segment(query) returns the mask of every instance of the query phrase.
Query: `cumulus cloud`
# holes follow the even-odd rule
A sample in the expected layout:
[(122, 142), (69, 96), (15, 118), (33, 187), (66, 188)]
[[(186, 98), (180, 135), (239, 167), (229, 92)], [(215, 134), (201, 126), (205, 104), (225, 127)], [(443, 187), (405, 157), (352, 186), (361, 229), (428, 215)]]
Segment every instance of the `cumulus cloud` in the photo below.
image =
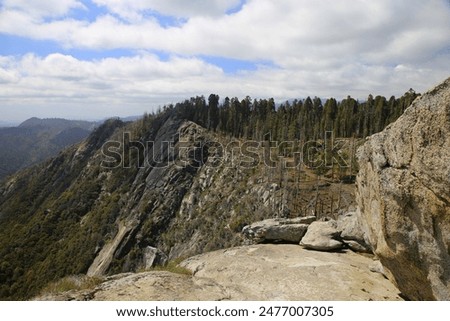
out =
[(30, 16), (35, 18), (54, 17), (59, 17), (64, 15), (72, 9), (87, 9), (82, 2), (78, 0), (51, 0), (39, 1), (17, 0), (3, 0), (1, 3), (2, 7), (1, 8), (6, 11), (16, 11), (23, 12)]
[(181, 58), (175, 56), (164, 62), (159, 60), (157, 56), (150, 54), (144, 54), (133, 57), (107, 58), (96, 61), (87, 61), (79, 60), (69, 55), (57, 54), (52, 54), (45, 57), (39, 57), (32, 54), (28, 54), (20, 58), (4, 57), (0, 60), (0, 68), (4, 73), (15, 74), (18, 97), (22, 96), (29, 87), (31, 93), (44, 89), (51, 96), (67, 95), (74, 92), (82, 93), (86, 91), (95, 92), (89, 86), (94, 83), (103, 84), (100, 89), (109, 88), (120, 94), (120, 88), (127, 88), (131, 85), (138, 91), (145, 91), (157, 93), (161, 88), (156, 85), (153, 89), (150, 84), (166, 82), (171, 87), (177, 87), (176, 80), (181, 79), (191, 79), (205, 75), (219, 76), (223, 73), (218, 67), (206, 63), (196, 58)]
[(82, 105), (92, 107), (89, 111), (89, 117), (100, 117), (116, 115), (139, 114), (146, 110), (150, 110), (154, 105), (161, 105), (173, 99), (183, 99), (197, 93), (208, 85), (208, 81), (214, 82), (223, 80), (223, 73), (221, 69), (196, 58), (182, 58), (175, 56), (165, 61), (160, 61), (157, 56), (150, 54), (142, 54), (134, 57), (106, 58), (95, 61), (85, 61), (77, 59), (69, 55), (53, 54), (43, 57), (28, 54), (22, 57), (0, 57), (0, 82), (8, 84), (0, 88), (0, 99), (3, 107), (15, 105), (14, 110), (6, 110), (3, 116), (15, 113), (18, 109), (25, 108), (32, 102), (35, 108), (44, 106), (55, 105), (55, 114), (61, 113), (61, 106), (68, 106), (72, 108), (78, 108)]
[[(269, 0), (249, 0), (239, 13), (224, 16), (228, 2), (234, 6), (236, 1), (206, 1), (178, 1), (139, 0), (135, 1), (95, 0), (97, 4), (106, 6), (111, 12), (125, 16), (139, 13), (147, 9), (160, 10), (168, 14), (175, 15), (177, 11), (205, 13), (205, 15), (193, 15), (179, 27), (165, 28), (159, 25), (157, 19), (150, 17), (131, 22), (125, 22), (111, 15), (100, 15), (95, 22), (89, 23), (69, 19), (36, 23), (12, 10), (3, 10), (1, 18), (0, 31), (34, 38), (53, 40), (75, 48), (105, 49), (122, 48), (163, 50), (180, 54), (204, 54), (224, 56), (242, 59), (265, 59), (283, 65), (293, 62), (297, 64), (312, 58), (318, 60), (333, 59), (337, 56), (346, 56), (354, 59), (356, 54), (369, 62), (383, 63), (383, 59), (405, 59), (413, 61), (427, 58), (450, 42), (450, 9), (446, 0), (432, 0), (425, 3), (420, 0), (377, 1), (361, 0), (353, 1), (350, 7), (348, 0), (281, 0), (276, 2)], [(65, 0), (57, 12), (62, 12), (78, 4), (77, 0)], [(18, 19), (24, 27), (16, 29)]]
[(124, 18), (132, 20), (140, 19), (145, 12), (156, 12), (163, 15), (172, 16), (179, 18), (189, 18), (197, 16), (208, 16), (217, 17), (240, 5), (241, 0), (192, 0), (188, 1), (184, 0), (135, 0), (131, 1), (117, 0), (93, 0), (97, 5), (104, 6), (110, 11)]
[[(450, 60), (450, 5), (447, 0), (376, 0), (282, 0), (278, 1), (266, 0), (229, 1), (225, 0), (164, 0), (92, 0), (105, 11), (92, 20), (77, 20), (71, 14), (73, 9), (88, 10), (81, 0), (56, 0), (46, 1), (2, 0), (0, 12), (0, 33), (33, 39), (53, 41), (66, 49), (88, 50), (125, 49), (137, 53), (131, 57), (113, 58), (85, 61), (57, 53), (43, 57), (34, 54), (0, 58), (0, 82), (9, 85), (0, 87), (0, 95), (4, 101), (26, 97), (34, 102), (57, 101), (61, 103), (68, 97), (77, 102), (81, 100), (100, 106), (97, 101), (111, 101), (118, 106), (137, 106), (143, 103), (162, 104), (193, 95), (215, 93), (232, 96), (274, 97), (281, 100), (309, 95), (344, 97), (349, 94), (362, 99), (370, 93), (386, 95), (399, 95), (411, 87), (422, 92), (448, 75)], [(270, 63), (252, 70), (226, 74), (220, 68), (200, 58), (207, 56), (241, 59), (257, 64), (261, 61)], [(161, 15), (171, 16), (180, 23), (164, 27), (160, 22)], [(170, 58), (163, 61), (157, 56), (147, 52), (166, 52)], [(240, 10), (231, 14), (225, 13), (243, 4)]]
[(69, 55), (53, 54), (43, 57), (30, 54), (20, 57), (0, 57), (0, 100), (4, 109), (3, 116), (7, 118), (19, 110), (34, 105), (34, 116), (37, 108), (50, 111), (52, 115), (68, 116), (81, 108), (79, 114), (93, 118), (100, 118), (105, 116), (139, 114), (166, 103), (175, 103), (191, 96), (218, 93), (222, 98), (228, 96), (264, 98), (273, 97), (279, 101), (289, 98), (299, 98), (313, 95), (342, 98), (349, 94), (355, 97), (367, 97), (368, 93), (388, 95), (392, 93), (391, 88), (399, 88), (397, 95), (403, 93), (414, 83), (424, 89), (446, 76), (444, 68), (440, 74), (429, 68), (418, 68), (412, 65), (382, 66), (372, 66), (348, 64), (335, 69), (318, 72), (314, 70), (291, 70), (263, 67), (254, 71), (241, 72), (234, 74), (226, 74), (219, 68), (200, 59), (173, 56), (163, 62), (154, 54), (142, 53), (133, 57), (108, 58), (92, 61), (79, 60)]

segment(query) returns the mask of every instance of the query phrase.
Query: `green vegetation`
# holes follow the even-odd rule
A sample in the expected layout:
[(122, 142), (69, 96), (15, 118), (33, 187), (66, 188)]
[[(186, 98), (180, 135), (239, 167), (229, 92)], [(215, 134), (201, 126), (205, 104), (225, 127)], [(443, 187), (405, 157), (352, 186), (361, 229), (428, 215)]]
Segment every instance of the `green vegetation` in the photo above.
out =
[(299, 140), (304, 142), (323, 138), (326, 131), (332, 131), (335, 137), (344, 138), (362, 138), (382, 130), (389, 124), (396, 120), (413, 101), (418, 95), (411, 89), (400, 98), (376, 96), (369, 95), (365, 102), (360, 102), (349, 96), (339, 102), (333, 98), (327, 99), (324, 104), (320, 98), (316, 97), (312, 99), (308, 97), (303, 100), (288, 101), (277, 107), (273, 99), (252, 100), (249, 96), (242, 100), (225, 97), (223, 104), (219, 104), (219, 96), (211, 94), (207, 101), (202, 95), (166, 108), (174, 108), (182, 118), (189, 119), (207, 128), (237, 137), (259, 141), (270, 138), (274, 141), (292, 141)]
[(0, 180), (13, 173), (18, 170), (39, 162), (56, 155), (63, 149), (73, 144), (80, 142), (88, 136), (96, 124), (92, 122), (82, 121), (72, 121), (61, 119), (44, 119), (32, 118), (20, 124), (18, 127), (0, 128), (0, 167)]
[(118, 195), (113, 189), (101, 202), (97, 202), (100, 194), (103, 180), (98, 163), (91, 163), (94, 170), (84, 170), (100, 146), (96, 140), (97, 135), (109, 136), (122, 124), (115, 122), (107, 122), (90, 137), (84, 151), (75, 159), (77, 147), (73, 147), (55, 158), (39, 166), (28, 169), (13, 178), (12, 191), (0, 199), (0, 218), (2, 229), (0, 236), (0, 299), (24, 299), (37, 294), (42, 287), (65, 276), (85, 273), (92, 262), (99, 247), (103, 245), (110, 235), (114, 235), (116, 227), (114, 223), (119, 211)]
[(184, 259), (185, 258), (177, 258), (177, 259), (169, 261), (166, 265), (160, 265), (150, 269), (147, 271), (165, 271), (177, 274), (192, 276), (192, 271), (179, 265)]
[(97, 286), (103, 282), (103, 279), (94, 277), (89, 277), (82, 275), (77, 276), (68, 276), (56, 281), (50, 283), (43, 288), (40, 293), (41, 296), (46, 295), (57, 294), (74, 290), (74, 291), (85, 290), (89, 290), (93, 289)]

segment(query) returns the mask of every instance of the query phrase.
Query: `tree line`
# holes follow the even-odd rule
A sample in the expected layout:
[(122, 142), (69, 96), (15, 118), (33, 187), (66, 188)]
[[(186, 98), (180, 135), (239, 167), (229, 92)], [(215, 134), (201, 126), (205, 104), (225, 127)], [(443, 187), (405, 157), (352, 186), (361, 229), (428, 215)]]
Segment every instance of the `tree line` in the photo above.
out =
[[(346, 138), (363, 138), (383, 130), (389, 124), (395, 121), (414, 100), (419, 94), (411, 89), (399, 98), (393, 96), (388, 99), (382, 96), (375, 96), (369, 95), (366, 101), (361, 102), (349, 96), (341, 101), (331, 98), (324, 100), (317, 97), (287, 101), (278, 105), (273, 98), (267, 99), (253, 99), (248, 96), (243, 99), (226, 97), (221, 103), (219, 95), (211, 94), (207, 99), (203, 96), (193, 97), (175, 105), (164, 106), (164, 110), (175, 110), (179, 116), (197, 123), (208, 129), (238, 138), (257, 140), (292, 141), (299, 140), (304, 141), (322, 139), (327, 131), (332, 131), (335, 137)], [(149, 116), (145, 114), (144, 119)]]

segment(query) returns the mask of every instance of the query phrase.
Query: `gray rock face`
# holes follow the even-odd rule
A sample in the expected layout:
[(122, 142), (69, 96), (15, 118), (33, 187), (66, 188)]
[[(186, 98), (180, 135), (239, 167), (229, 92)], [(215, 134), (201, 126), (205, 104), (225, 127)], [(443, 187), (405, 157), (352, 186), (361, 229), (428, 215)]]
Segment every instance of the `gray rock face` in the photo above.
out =
[(368, 266), (372, 261), (371, 259), (351, 252), (343, 253), (332, 253), (308, 251), (297, 245), (283, 245), (262, 244), (216, 251), (189, 258), (180, 264), (193, 272), (193, 276), (183, 275), (166, 272), (149, 272), (134, 274), (121, 274), (111, 277), (94, 289), (86, 291), (65, 293), (60, 295), (44, 295), (36, 300), (63, 300), (142, 301), (177, 300), (199, 301), (204, 300), (247, 300), (260, 301), (287, 300), (300, 301), (311, 300), (315, 301), (330, 300), (401, 300), (394, 285), (381, 275), (370, 272)]
[(371, 253), (370, 249), (366, 246), (365, 245), (353, 240), (343, 240), (343, 243), (351, 250), (355, 252), (364, 253)]
[(300, 217), (289, 219), (277, 219), (280, 225), (299, 224), (308, 224), (308, 225), (317, 220), (316, 216), (306, 216), (304, 217)]
[(331, 220), (329, 221), (317, 221), (312, 223), (308, 228), (307, 232), (301, 240), (300, 245), (307, 249), (322, 251), (329, 251), (338, 250), (342, 248), (343, 244), (340, 240), (340, 231), (338, 231), (336, 221)]
[(145, 269), (148, 269), (155, 266), (160, 265), (162, 266), (168, 263), (168, 257), (165, 253), (158, 249), (153, 247), (147, 246), (143, 251), (143, 265)]
[(386, 272), (383, 266), (379, 260), (374, 260), (372, 264), (369, 265), (369, 270), (374, 273), (379, 273), (387, 278), (389, 277), (386, 274)]
[(340, 236), (345, 244), (353, 251), (356, 252), (369, 253), (371, 252), (370, 245), (366, 244), (363, 230), (359, 219), (356, 212), (349, 212), (338, 217), (337, 224), (337, 229), (341, 232)]
[(337, 220), (337, 229), (341, 231), (341, 235), (342, 239), (347, 240), (353, 240), (361, 242), (364, 242), (364, 233), (361, 226), (359, 221), (355, 212), (349, 212), (340, 216)]
[(315, 217), (302, 217), (294, 219), (269, 219), (254, 223), (244, 227), (242, 232), (246, 238), (250, 239), (255, 243), (270, 242), (299, 243), (302, 238), (305, 234), (308, 228), (308, 224), (315, 220)]
[(408, 298), (416, 300), (450, 300), (450, 78), (443, 83), (416, 100), (397, 121), (389, 126), (382, 132), (371, 136), (358, 152), (360, 170), (357, 180), (357, 200), (361, 213), (361, 221), (369, 242), (392, 280)]

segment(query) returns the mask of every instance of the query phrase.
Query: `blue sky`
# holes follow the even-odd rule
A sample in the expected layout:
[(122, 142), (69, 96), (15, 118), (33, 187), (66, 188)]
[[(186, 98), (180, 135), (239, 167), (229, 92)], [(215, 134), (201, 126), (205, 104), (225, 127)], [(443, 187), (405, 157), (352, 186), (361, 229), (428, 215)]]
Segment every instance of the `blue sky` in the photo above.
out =
[[(13, 34), (0, 33), (0, 55), (6, 56), (11, 55), (22, 55), (31, 52), (42, 57), (57, 52), (66, 54), (81, 60), (96, 60), (108, 57), (114, 57), (116, 58), (136, 55), (136, 50), (125, 48), (118, 48), (110, 50), (105, 50), (101, 48), (82, 48), (62, 46), (58, 41), (48, 40), (39, 40), (26, 37), (17, 36)], [(201, 55), (201, 59), (207, 62), (218, 66), (223, 69), (225, 73), (234, 73), (244, 70), (256, 70), (258, 65), (265, 64), (269, 64), (269, 62), (244, 60), (229, 58), (222, 56)], [(127, 23), (127, 19), (123, 19), (120, 15), (109, 12), (107, 8), (89, 1), (82, 1), (84, 8), (75, 8), (68, 11), (69, 16), (73, 19), (94, 23), (99, 16), (111, 15), (124, 22)], [(151, 9), (147, 9), (142, 12), (143, 16), (156, 19), (163, 28), (179, 27), (187, 22), (187, 18), (173, 16), (162, 14), (155, 10)], [(241, 1), (237, 4), (229, 8), (225, 14), (231, 15), (240, 11), (245, 1)], [(162, 60), (166, 60), (170, 53), (157, 50), (151, 50), (152, 53), (157, 55)], [(51, 19), (47, 19), (46, 22), (51, 22)]]
[(175, 103), (191, 96), (217, 93), (223, 98), (227, 96), (262, 98), (274, 97), (277, 101), (312, 96), (343, 98), (349, 95), (362, 99), (370, 94), (401, 95), (410, 88), (423, 92), (450, 75), (450, 2), (446, 0), (396, 0), (190, 0), (46, 0), (40, 1), (14, 0), (0, 0), (0, 121), (20, 121), (33, 116), (93, 119), (115, 116), (138, 115), (168, 103)]

